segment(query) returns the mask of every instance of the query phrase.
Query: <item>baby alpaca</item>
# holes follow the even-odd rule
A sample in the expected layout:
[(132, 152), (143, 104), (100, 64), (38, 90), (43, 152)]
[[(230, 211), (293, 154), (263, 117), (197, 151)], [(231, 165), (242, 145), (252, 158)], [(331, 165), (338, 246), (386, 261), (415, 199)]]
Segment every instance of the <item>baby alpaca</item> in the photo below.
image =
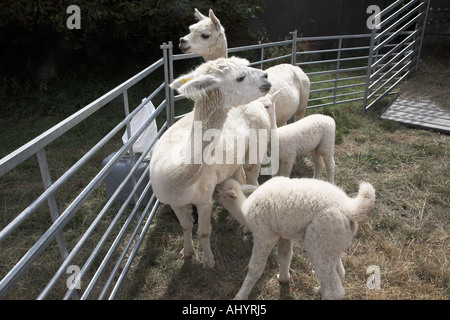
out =
[[(314, 114), (301, 119), (293, 123), (277, 128), (276, 132), (278, 136), (279, 150), (279, 169), (276, 176), (290, 176), (293, 166), (297, 156), (311, 153), (314, 164), (314, 178), (319, 179), (324, 163), (326, 167), (328, 182), (334, 183), (335, 164), (334, 159), (335, 135), (335, 121), (331, 117), (319, 114)], [(276, 107), (273, 103), (265, 106), (271, 121), (271, 128), (276, 128), (276, 122), (275, 117)]]
[[(372, 185), (364, 182), (360, 184), (358, 196), (354, 198), (348, 197), (344, 191), (330, 183), (314, 179), (292, 179), (285, 177), (275, 177), (266, 182), (258, 188), (248, 185), (240, 185), (235, 179), (227, 179), (216, 187), (213, 198), (217, 202), (223, 205), (238, 221), (249, 229), (253, 235), (253, 249), (245, 281), (234, 299), (247, 299), (254, 285), (262, 274), (268, 257), (273, 247), (278, 243), (277, 252), (280, 271), (278, 278), (280, 282), (287, 282), (290, 278), (289, 270), (292, 257), (293, 240), (301, 240), (310, 259), (321, 286), (322, 299), (342, 299), (346, 293), (342, 284), (345, 273), (341, 259), (342, 254), (350, 246), (351, 241), (357, 230), (357, 222), (363, 219), (374, 208), (375, 196), (375, 191)], [(255, 190), (248, 198), (243, 194)]]

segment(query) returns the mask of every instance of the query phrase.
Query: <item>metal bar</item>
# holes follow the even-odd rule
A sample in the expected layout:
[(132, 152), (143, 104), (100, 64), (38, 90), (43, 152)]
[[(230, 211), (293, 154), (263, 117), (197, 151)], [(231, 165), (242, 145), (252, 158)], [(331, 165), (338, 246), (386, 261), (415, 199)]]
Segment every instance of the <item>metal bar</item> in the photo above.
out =
[[(323, 50), (318, 50), (306, 51), (298, 52), (295, 54), (300, 55), (316, 54), (321, 53), (333, 53), (338, 51), (338, 49), (325, 49)], [(369, 46), (363, 46), (359, 47), (356, 47), (342, 48), (341, 51), (349, 51), (366, 50), (370, 48)]]
[(293, 39), (292, 40), (291, 62), (291, 64), (295, 66), (296, 64), (296, 60), (297, 42), (297, 30), (294, 30), (296, 31), (289, 33), (292, 34)]
[(356, 92), (344, 93), (330, 96), (320, 97), (309, 100), (309, 102), (312, 102), (322, 100), (333, 99), (333, 101), (337, 102), (336, 98), (344, 97), (346, 96), (360, 94), (365, 92), (363, 91), (358, 91)]
[[(123, 97), (125, 113), (125, 117), (126, 119), (129, 114), (129, 107), (128, 96), (128, 92), (126, 89), (123, 93)], [(128, 137), (129, 140), (131, 136), (131, 121), (132, 119), (129, 120), (126, 125), (126, 130)], [(133, 148), (133, 144), (131, 144), (128, 152), (130, 155), (134, 155)], [(133, 167), (134, 165), (134, 157), (132, 156), (130, 158), (130, 166)], [(134, 176), (134, 174), (131, 178), (132, 182), (132, 185), (135, 186), (136, 184), (136, 180)], [(135, 198), (135, 202), (137, 200), (136, 196)]]
[(425, 0), (426, 4), (425, 9), (425, 13), (424, 18), (422, 22), (423, 26), (422, 25), (421, 35), (419, 38), (418, 50), (417, 57), (417, 62), (415, 66), (414, 70), (417, 71), (420, 59), (421, 52), (424, 35), (425, 30), (427, 21), (430, 4), (431, 1), (429, 0)]
[(262, 61), (258, 61), (250, 64), (251, 65), (257, 65), (255, 64), (270, 62), (284, 59), (288, 58), (292, 56), (291, 54), (288, 54), (281, 56), (267, 59)]
[(285, 40), (283, 41), (273, 42), (262, 44), (253, 45), (238, 47), (228, 49), (228, 53), (231, 53), (245, 51), (253, 50), (262, 48), (266, 48), (280, 46), (290, 44), (292, 43), (292, 40)]
[[(366, 76), (365, 75), (363, 76), (359, 76), (343, 78), (338, 79), (338, 81), (344, 81), (360, 79), (364, 78), (365, 80)], [(322, 84), (330, 82), (334, 82), (336, 80), (332, 79), (328, 79), (328, 80), (319, 81), (310, 83), (311, 87), (314, 85)]]
[[(317, 64), (330, 63), (336, 62), (339, 60), (335, 59), (331, 59), (327, 60), (321, 60), (317, 61), (305, 62), (297, 63), (298, 66), (307, 65)], [(359, 57), (355, 57), (341, 58), (340, 60), (341, 62), (358, 60), (367, 59), (368, 59), (368, 56), (357, 56)]]
[[(367, 68), (367, 66), (362, 66), (364, 67), (360, 67), (346, 68), (339, 70), (342, 72), (350, 72), (366, 70)], [(334, 73), (338, 70), (324, 70), (326, 71), (322, 71), (306, 73), (308, 76), (320, 75), (332, 73)]]
[(335, 98), (334, 96), (333, 103), (337, 102), (336, 101), (336, 98), (338, 82), (340, 65), (341, 50), (340, 50), (342, 47), (342, 39), (339, 39), (338, 42), (338, 48), (339, 50), (337, 54), (336, 71), (335, 77), (334, 94)]
[(171, 102), (174, 99), (171, 99), (171, 95), (170, 91), (171, 89), (169, 85), (170, 84), (169, 73), (169, 62), (168, 51), (171, 46), (171, 43), (168, 44), (164, 43), (159, 47), (163, 50), (164, 68), (165, 93), (166, 99), (168, 102), (168, 106), (166, 109), (166, 117), (169, 128), (173, 123), (172, 119), (173, 119), (172, 113)]
[(358, 98), (350, 99), (342, 101), (338, 101), (335, 103), (329, 103), (317, 105), (309, 106), (306, 108), (309, 109), (321, 108), (323, 107), (336, 105), (346, 103), (354, 102), (363, 100), (363, 97)]
[(370, 81), (370, 77), (372, 72), (372, 63), (374, 51), (374, 47), (376, 30), (374, 27), (372, 30), (370, 41), (369, 57), (368, 60), (366, 78), (366, 83), (363, 101), (363, 109), (365, 112), (368, 99)]
[[(358, 84), (353, 84), (341, 86), (335, 87), (322, 88), (322, 89), (311, 90), (310, 93), (316, 93), (329, 91), (333, 91), (336, 89), (338, 90), (352, 88), (352, 87), (356, 87), (361, 86), (366, 84), (364, 83), (356, 83)], [(333, 79), (332, 81), (334, 82), (335, 80)], [(310, 100), (308, 101), (312, 101), (314, 100)]]
[(261, 60), (260, 65), (260, 69), (263, 70), (264, 68), (263, 69), (264, 59), (264, 48), (261, 48), (261, 54), (260, 56)]
[(310, 41), (320, 41), (329, 40), (346, 39), (365, 38), (370, 38), (370, 32), (369, 34), (365, 34), (345, 35), (327, 36), (307, 37), (298, 38), (297, 41), (303, 42)]

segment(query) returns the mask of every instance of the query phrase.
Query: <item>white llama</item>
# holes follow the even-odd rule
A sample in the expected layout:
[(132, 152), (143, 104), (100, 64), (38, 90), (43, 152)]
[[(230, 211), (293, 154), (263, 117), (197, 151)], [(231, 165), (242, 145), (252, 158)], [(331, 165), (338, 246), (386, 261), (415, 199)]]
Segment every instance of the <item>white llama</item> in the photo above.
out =
[[(220, 134), (223, 130), (234, 130), (235, 137), (244, 134), (248, 127), (248, 120), (243, 116), (233, 116), (230, 120), (230, 115), (242, 111), (232, 107), (250, 102), (266, 94), (270, 88), (266, 73), (260, 70), (248, 67), (249, 61), (234, 57), (227, 59), (222, 58), (204, 63), (191, 73), (180, 77), (170, 85), (186, 97), (195, 101), (194, 110), (177, 122), (166, 131), (155, 145), (150, 165), (150, 174), (153, 191), (161, 202), (172, 207), (182, 227), (184, 235), (184, 248), (178, 257), (183, 258), (193, 255), (192, 230), (193, 226), (192, 205), (196, 206), (198, 213), (198, 232), (203, 252), (203, 267), (212, 268), (215, 264), (210, 245), (212, 204), (212, 196), (215, 186), (231, 176), (242, 167), (243, 159), (233, 159), (231, 163), (227, 161), (210, 163), (204, 158), (220, 149), (215, 147), (225, 145), (225, 149), (231, 137)], [(267, 131), (270, 127), (270, 121), (264, 109), (259, 113), (266, 117), (263, 125)], [(223, 151), (224, 158), (228, 156), (228, 150)], [(213, 135), (205, 139), (206, 133), (213, 133)]]
[(277, 136), (279, 148), (278, 172), (273, 175), (289, 177), (297, 156), (311, 153), (314, 164), (314, 178), (319, 179), (323, 166), (325, 165), (329, 182), (334, 184), (335, 164), (334, 158), (335, 140), (335, 122), (333, 118), (322, 114), (316, 114), (310, 115), (290, 124), (277, 128), (276, 123), (275, 115), (278, 102), (273, 101), (275, 100), (268, 94), (269, 102), (264, 105), (269, 115), (271, 124), (272, 132)]
[[(357, 222), (363, 219), (374, 208), (375, 198), (375, 190), (370, 183), (360, 183), (358, 195), (354, 198), (348, 197), (344, 191), (332, 184), (321, 180), (313, 179), (292, 179), (285, 177), (276, 177), (267, 181), (258, 188), (248, 185), (241, 185), (235, 180), (231, 178), (226, 180), (217, 186), (213, 196), (214, 200), (223, 205), (238, 221), (249, 229), (253, 235), (253, 248), (246, 277), (235, 299), (247, 299), (253, 287), (262, 274), (268, 257), (274, 246), (278, 244), (277, 251), (279, 263), (278, 281), (287, 282), (290, 278), (289, 270), (293, 252), (293, 241), (302, 241), (307, 254), (310, 259), (320, 284), (320, 288), (323, 299), (342, 299), (346, 293), (342, 284), (345, 273), (341, 258), (345, 250), (349, 247), (358, 227)], [(248, 193), (255, 190), (247, 199), (244, 193)]]
[[(299, 67), (288, 64), (281, 64), (264, 70), (268, 73), (269, 79), (272, 85), (270, 93), (274, 92), (281, 89), (278, 99), (278, 107), (276, 111), (277, 126), (280, 127), (286, 124), (289, 119), (293, 116), (296, 121), (304, 117), (309, 97), (310, 87), (310, 82), (308, 77)], [(190, 33), (180, 39), (179, 47), (184, 52), (189, 52), (199, 54), (207, 61), (213, 60), (222, 57), (227, 57), (227, 42), (224, 29), (219, 20), (210, 9), (208, 18), (195, 9), (195, 16), (199, 21), (189, 27)]]

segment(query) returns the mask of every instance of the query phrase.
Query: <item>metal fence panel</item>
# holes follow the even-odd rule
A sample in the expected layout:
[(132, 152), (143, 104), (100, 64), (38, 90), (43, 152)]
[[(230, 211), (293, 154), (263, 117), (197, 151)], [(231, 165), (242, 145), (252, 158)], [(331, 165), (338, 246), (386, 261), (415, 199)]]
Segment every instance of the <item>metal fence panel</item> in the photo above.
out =
[(425, 26), (430, 3), (430, 0), (411, 0), (406, 3), (404, 1), (398, 0), (382, 11), (377, 15), (380, 22), (372, 31), (371, 37), (363, 107), (365, 111), (370, 108), (381, 99), (392, 92), (398, 83), (402, 81), (417, 69)]

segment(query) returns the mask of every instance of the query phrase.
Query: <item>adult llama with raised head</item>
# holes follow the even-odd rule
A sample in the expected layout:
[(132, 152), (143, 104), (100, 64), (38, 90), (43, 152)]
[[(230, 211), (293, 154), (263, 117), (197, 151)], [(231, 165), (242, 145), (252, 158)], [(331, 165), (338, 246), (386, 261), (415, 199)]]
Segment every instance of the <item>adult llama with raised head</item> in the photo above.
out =
[[(300, 67), (294, 66), (290, 64), (280, 64), (267, 69), (268, 78), (272, 85), (270, 93), (273, 93), (281, 89), (277, 102), (276, 118), (278, 127), (284, 126), (293, 115), (296, 121), (304, 117), (309, 97), (310, 89), (310, 80)], [(195, 16), (199, 21), (189, 27), (190, 33), (180, 39), (179, 47), (183, 52), (187, 52), (199, 54), (207, 61), (213, 60), (222, 57), (227, 58), (227, 41), (224, 28), (221, 24), (219, 20), (214, 14), (211, 8), (208, 17), (202, 14), (195, 8)]]
[[(178, 257), (183, 258), (193, 255), (192, 230), (193, 226), (192, 205), (196, 206), (198, 214), (198, 233), (203, 252), (203, 267), (213, 268), (215, 263), (210, 244), (212, 208), (213, 204), (212, 195), (217, 184), (232, 176), (241, 169), (243, 161), (219, 162), (210, 163), (201, 157), (210, 154), (211, 150), (229, 140), (229, 136), (218, 135), (213, 142), (201, 138), (208, 132), (229, 132), (236, 129), (235, 137), (241, 134), (248, 122), (240, 113), (241, 109), (232, 107), (249, 103), (267, 94), (271, 86), (264, 71), (248, 67), (249, 62), (245, 59), (233, 58), (221, 58), (204, 63), (192, 72), (176, 79), (171, 86), (185, 96), (195, 101), (194, 110), (173, 125), (161, 136), (155, 146), (150, 164), (150, 173), (153, 191), (161, 203), (171, 205), (182, 227), (184, 236), (184, 248)], [(263, 129), (270, 129), (270, 121), (266, 111), (261, 110)], [(227, 150), (222, 151), (227, 154)]]

